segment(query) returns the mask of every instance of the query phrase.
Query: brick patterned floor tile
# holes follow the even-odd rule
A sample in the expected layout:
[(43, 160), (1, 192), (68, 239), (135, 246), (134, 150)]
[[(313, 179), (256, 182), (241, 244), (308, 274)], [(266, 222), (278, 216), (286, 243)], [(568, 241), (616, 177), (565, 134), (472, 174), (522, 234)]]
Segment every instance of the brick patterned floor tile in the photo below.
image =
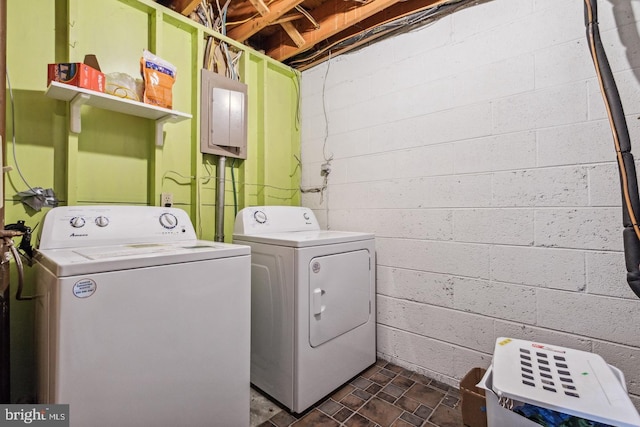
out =
[(434, 389), (422, 384), (417, 383), (408, 390), (404, 395), (415, 400), (427, 406), (434, 408), (436, 407), (445, 395), (445, 393), (441, 391)]
[(361, 408), (358, 412), (362, 415), (383, 427), (388, 427), (401, 415), (403, 411), (389, 403), (375, 397), (374, 397)]

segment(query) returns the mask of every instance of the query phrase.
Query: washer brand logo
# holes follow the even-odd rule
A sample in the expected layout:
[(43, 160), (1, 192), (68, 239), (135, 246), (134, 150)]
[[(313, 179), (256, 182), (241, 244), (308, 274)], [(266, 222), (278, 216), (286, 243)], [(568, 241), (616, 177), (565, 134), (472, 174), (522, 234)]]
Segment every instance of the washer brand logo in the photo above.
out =
[(46, 426), (69, 427), (69, 405), (64, 404), (48, 405), (17, 405), (2, 405), (0, 418), (3, 422), (0, 424), (4, 426), (34, 425), (41, 426)]
[(321, 264), (317, 261), (312, 264), (312, 271), (315, 273), (319, 273), (319, 272), (321, 268)]
[(72, 233), (71, 232), (70, 237), (87, 237), (88, 235), (88, 234)]

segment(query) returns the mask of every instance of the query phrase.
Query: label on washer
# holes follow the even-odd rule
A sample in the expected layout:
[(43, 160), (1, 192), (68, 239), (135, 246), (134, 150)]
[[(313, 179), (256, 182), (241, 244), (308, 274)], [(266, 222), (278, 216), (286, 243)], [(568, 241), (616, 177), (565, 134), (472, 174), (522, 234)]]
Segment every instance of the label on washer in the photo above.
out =
[(76, 297), (81, 298), (85, 298), (89, 297), (94, 294), (97, 288), (97, 285), (95, 281), (91, 279), (82, 279), (74, 284), (73, 288), (73, 292)]

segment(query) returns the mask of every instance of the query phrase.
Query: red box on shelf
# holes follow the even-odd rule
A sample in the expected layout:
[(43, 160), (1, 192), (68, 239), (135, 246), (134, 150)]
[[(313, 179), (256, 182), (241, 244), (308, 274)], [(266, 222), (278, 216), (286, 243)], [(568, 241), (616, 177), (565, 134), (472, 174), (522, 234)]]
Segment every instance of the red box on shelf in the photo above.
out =
[(75, 86), (100, 92), (105, 92), (105, 77), (103, 73), (83, 63), (56, 63), (54, 64), (48, 64), (48, 74), (47, 87), (53, 81)]

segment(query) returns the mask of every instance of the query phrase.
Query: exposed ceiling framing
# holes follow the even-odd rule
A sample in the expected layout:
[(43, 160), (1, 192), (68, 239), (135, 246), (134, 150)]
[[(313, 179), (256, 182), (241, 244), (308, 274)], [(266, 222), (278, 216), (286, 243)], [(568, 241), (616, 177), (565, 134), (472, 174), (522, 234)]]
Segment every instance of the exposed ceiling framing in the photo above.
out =
[[(212, 0), (156, 0), (160, 3), (207, 25), (207, 21), (218, 23), (218, 29), (212, 24), (213, 28), (225, 32), (228, 37), (251, 46), (277, 60), (288, 64), (297, 69), (304, 70), (327, 59), (363, 45), (376, 39), (421, 25), (463, 7), (489, 0), (230, 0), (225, 4)], [(210, 13), (209, 19), (201, 19), (205, 10)], [(221, 22), (227, 23), (223, 28)]]

